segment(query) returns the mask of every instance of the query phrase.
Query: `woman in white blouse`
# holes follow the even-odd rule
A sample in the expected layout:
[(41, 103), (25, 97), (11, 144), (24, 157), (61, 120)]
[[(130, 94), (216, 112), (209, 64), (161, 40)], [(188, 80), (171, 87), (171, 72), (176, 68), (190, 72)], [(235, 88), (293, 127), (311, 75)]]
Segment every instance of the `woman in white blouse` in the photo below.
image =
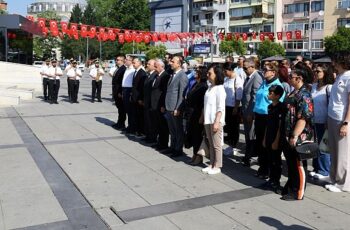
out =
[[(334, 83), (334, 79), (332, 71), (327, 65), (318, 65), (315, 70), (317, 82), (312, 85), (311, 92), (314, 104), (314, 122), (316, 134), (319, 143), (320, 142), (324, 134), (327, 124), (327, 114), (329, 99), (331, 91), (332, 84)], [(329, 180), (330, 160), (330, 153), (320, 152), (319, 156), (313, 160), (313, 165), (314, 171), (310, 172), (310, 176), (316, 179), (323, 180)]]
[[(228, 62), (223, 65), (223, 69), (225, 76), (224, 84), (224, 88), (226, 93), (226, 101), (225, 99), (226, 111), (225, 121), (226, 123), (225, 128), (225, 132), (227, 132), (227, 137), (229, 145), (233, 147), (233, 152), (234, 156), (237, 152), (236, 147), (239, 140), (239, 135), (240, 113), (240, 102), (242, 98), (243, 90), (243, 80), (236, 74), (234, 70), (237, 65)], [(231, 155), (232, 151), (227, 151), (226, 153), (224, 152), (225, 155)]]
[(202, 170), (202, 172), (207, 173), (211, 175), (217, 174), (221, 172), (222, 162), (222, 156), (223, 134), (223, 127), (225, 124), (225, 103), (226, 95), (225, 90), (223, 85), (224, 81), (224, 76), (222, 71), (220, 67), (215, 65), (210, 67), (208, 73), (208, 78), (210, 85), (205, 95), (204, 102), (204, 124), (207, 137), (209, 141), (210, 165)]

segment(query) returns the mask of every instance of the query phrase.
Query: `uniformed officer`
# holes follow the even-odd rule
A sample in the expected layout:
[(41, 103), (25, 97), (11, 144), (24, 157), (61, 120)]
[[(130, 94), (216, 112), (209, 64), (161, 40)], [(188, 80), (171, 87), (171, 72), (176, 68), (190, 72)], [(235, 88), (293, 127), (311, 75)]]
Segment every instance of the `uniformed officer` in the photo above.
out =
[(91, 101), (93, 104), (95, 100), (95, 96), (97, 96), (98, 102), (102, 102), (101, 98), (102, 80), (103, 76), (105, 73), (103, 69), (98, 65), (100, 64), (98, 60), (96, 60), (95, 63), (95, 68), (93, 68), (90, 70), (90, 74), (89, 74), (92, 80), (92, 92)]
[(49, 98), (48, 91), (49, 83), (48, 74), (48, 70), (50, 66), (50, 60), (48, 59), (46, 59), (45, 63), (41, 68), (40, 73), (42, 78), (43, 92), (44, 99), (46, 102)]
[(52, 64), (49, 68), (48, 72), (49, 86), (49, 90), (50, 104), (54, 104), (52, 103), (58, 104), (57, 98), (58, 100), (58, 94), (60, 86), (60, 78), (63, 74), (61, 68), (59, 67), (57, 67), (57, 60), (52, 60), (51, 63)]
[(82, 73), (80, 69), (78, 68), (77, 67), (77, 62), (78, 61), (74, 60), (72, 62), (72, 68), (69, 69), (67, 73), (67, 76), (69, 81), (68, 86), (70, 89), (70, 102), (73, 103), (80, 103), (76, 100), (78, 100), (78, 96), (80, 80), (82, 76)]

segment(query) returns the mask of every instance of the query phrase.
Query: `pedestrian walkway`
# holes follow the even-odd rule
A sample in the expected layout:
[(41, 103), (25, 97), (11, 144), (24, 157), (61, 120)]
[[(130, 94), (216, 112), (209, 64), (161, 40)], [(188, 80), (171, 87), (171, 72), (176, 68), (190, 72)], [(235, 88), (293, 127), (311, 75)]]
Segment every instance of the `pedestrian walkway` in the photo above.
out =
[(280, 200), (280, 196), (262, 188), (263, 181), (253, 176), (257, 166), (247, 168), (238, 163), (239, 156), (225, 157), (223, 170), (221, 175), (210, 176), (201, 172), (201, 167), (190, 166), (185, 162), (191, 158), (191, 150), (186, 150), (187, 155), (174, 160), (141, 143), (137, 138), (127, 137), (111, 127), (117, 119), (116, 108), (112, 104), (110, 79), (104, 78), (102, 103), (90, 103), (91, 83), (85, 75), (80, 88), (79, 104), (68, 103), (66, 83), (63, 78), (58, 105), (43, 102), (40, 93), (36, 93), (36, 98), (17, 106), (0, 108), (0, 229), (113, 229), (117, 230), (142, 229), (218, 229), (222, 230), (241, 229), (349, 229), (350, 223), (350, 193), (330, 193), (320, 186), (308, 183), (304, 201), (287, 202)]

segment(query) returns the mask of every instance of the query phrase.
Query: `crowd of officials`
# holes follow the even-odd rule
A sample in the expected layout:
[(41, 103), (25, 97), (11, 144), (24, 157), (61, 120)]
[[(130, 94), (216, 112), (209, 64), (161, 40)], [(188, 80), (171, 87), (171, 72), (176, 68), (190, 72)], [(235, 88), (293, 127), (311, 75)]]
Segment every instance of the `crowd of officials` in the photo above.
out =
[[(232, 147), (225, 154), (236, 154), (239, 140), (240, 124), (244, 124), (245, 150), (242, 162), (245, 166), (250, 166), (252, 157), (257, 157), (259, 166), (256, 176), (266, 181), (266, 186), (281, 195), (283, 200), (303, 200), (307, 176), (326, 182), (325, 188), (332, 192), (350, 191), (350, 179), (347, 173), (350, 168), (350, 140), (349, 136), (350, 106), (350, 53), (343, 53), (332, 57), (332, 63), (324, 64), (315, 64), (299, 55), (292, 63), (287, 58), (281, 61), (261, 62), (256, 57), (246, 58), (242, 56), (235, 62), (232, 57), (227, 57), (225, 64), (214, 64), (208, 67), (202, 66), (189, 66), (181, 56), (167, 55), (165, 59), (150, 59), (144, 66), (140, 59), (129, 56), (118, 55), (116, 59), (116, 67), (111, 69), (108, 74), (112, 79), (112, 95), (118, 111), (118, 121), (112, 126), (127, 135), (136, 136), (160, 152), (175, 158), (183, 155), (183, 148), (192, 148), (193, 154), (189, 163), (193, 165), (201, 165), (206, 151), (210, 162), (209, 166), (202, 169), (203, 173), (214, 175), (220, 173), (223, 166), (223, 142)], [(319, 151), (318, 156), (312, 160), (313, 171), (307, 173), (307, 161), (301, 159), (295, 147), (306, 142), (319, 142), (327, 139), (327, 150)], [(57, 91), (54, 86), (63, 72), (57, 71), (53, 61), (46, 76), (49, 80), (43, 80), (43, 85), (48, 84), (50, 91), (49, 96), (44, 92), (44, 97), (53, 103), (57, 103)], [(94, 67), (89, 71), (92, 82), (92, 103), (96, 98), (101, 102), (102, 77), (105, 73), (96, 61)], [(72, 66), (67, 69), (69, 96), (72, 103), (77, 102), (77, 87), (81, 73), (72, 60)], [(288, 179), (284, 187), (279, 186), (282, 172), (282, 152), (286, 160)]]

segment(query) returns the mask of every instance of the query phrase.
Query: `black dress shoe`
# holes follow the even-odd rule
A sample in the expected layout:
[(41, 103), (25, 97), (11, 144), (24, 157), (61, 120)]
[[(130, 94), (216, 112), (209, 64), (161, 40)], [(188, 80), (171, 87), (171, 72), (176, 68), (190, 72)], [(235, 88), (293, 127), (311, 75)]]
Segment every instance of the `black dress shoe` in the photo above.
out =
[(99, 98), (98, 102), (102, 102), (101, 98), (100, 100)]
[(167, 148), (161, 151), (162, 154), (167, 154), (165, 155), (170, 154), (171, 154), (175, 151), (174, 150), (170, 148)]
[(243, 166), (250, 167), (251, 165), (250, 160), (245, 158), (243, 158), (242, 161)]
[(173, 152), (170, 156), (171, 158), (175, 158), (179, 157), (183, 155), (183, 152), (181, 151), (177, 151)]
[(297, 201), (298, 200), (296, 196), (297, 195), (291, 194), (285, 194), (287, 195), (283, 195), (281, 198), (281, 200), (290, 201)]
[(96, 101), (92, 100), (91, 99), (91, 103), (94, 103)]
[(155, 148), (157, 151), (163, 151), (169, 148), (166, 146), (157, 145)]
[(54, 103), (55, 104), (59, 104), (56, 100)]

